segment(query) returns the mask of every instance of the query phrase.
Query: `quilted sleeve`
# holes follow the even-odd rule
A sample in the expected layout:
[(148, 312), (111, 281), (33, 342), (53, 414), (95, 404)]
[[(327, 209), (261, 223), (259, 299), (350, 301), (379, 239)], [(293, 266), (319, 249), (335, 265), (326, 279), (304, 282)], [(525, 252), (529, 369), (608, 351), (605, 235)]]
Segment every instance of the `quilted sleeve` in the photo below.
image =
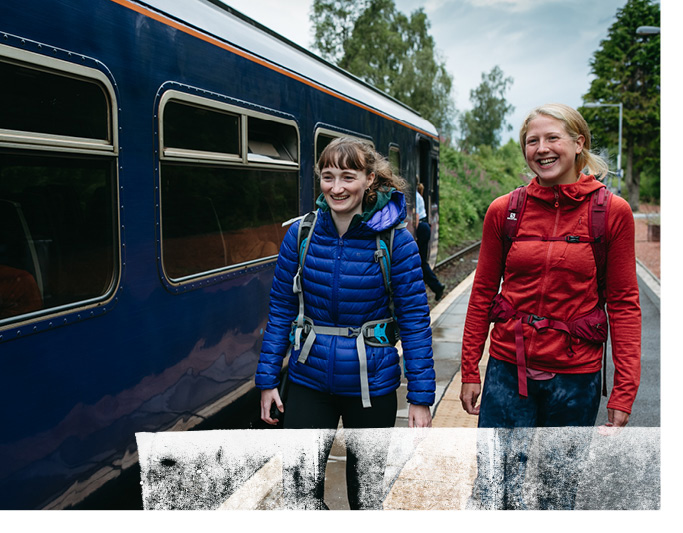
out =
[(292, 292), (293, 279), (298, 267), (298, 262), (296, 248), (297, 234), (299, 222), (295, 222), (290, 228), (284, 238), (276, 264), (270, 298), (269, 318), (265, 332), (255, 378), (255, 383), (258, 389), (271, 389), (277, 387), (279, 383), (279, 373), (289, 345), (289, 336), (292, 322), (298, 313), (298, 296)]
[(416, 405), (432, 405), (435, 400), (435, 376), (432, 347), (432, 333), (430, 323), (430, 313), (423, 278), (417, 244), (412, 236), (405, 228), (395, 233), (391, 264), (391, 278), (396, 316), (400, 330), (406, 377), (408, 381), (407, 402)]

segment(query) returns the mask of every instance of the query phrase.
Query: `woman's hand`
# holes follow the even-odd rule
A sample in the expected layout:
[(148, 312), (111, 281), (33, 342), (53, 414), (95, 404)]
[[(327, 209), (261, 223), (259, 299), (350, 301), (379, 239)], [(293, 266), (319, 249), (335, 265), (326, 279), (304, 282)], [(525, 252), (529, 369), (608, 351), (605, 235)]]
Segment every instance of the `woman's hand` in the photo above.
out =
[(599, 434), (605, 436), (614, 436), (619, 434), (624, 426), (626, 426), (629, 420), (629, 414), (619, 410), (609, 408), (607, 409), (608, 415), (608, 423), (598, 427)]
[(270, 417), (270, 412), (272, 404), (275, 403), (276, 407), (282, 413), (284, 413), (284, 406), (280, 398), (277, 388), (267, 389), (261, 391), (261, 419), (269, 425), (277, 425), (279, 421)]
[(432, 421), (431, 412), (429, 406), (421, 405), (417, 405), (409, 404), (409, 414), (408, 419), (409, 427), (432, 427)]
[(476, 404), (481, 392), (481, 384), (477, 383), (463, 383), (461, 387), (460, 399), (464, 410), (469, 414), (474, 415), (478, 415), (480, 410), (480, 406)]
[(626, 426), (629, 420), (629, 413), (614, 409), (607, 408), (608, 418), (608, 425), (616, 427), (622, 427)]

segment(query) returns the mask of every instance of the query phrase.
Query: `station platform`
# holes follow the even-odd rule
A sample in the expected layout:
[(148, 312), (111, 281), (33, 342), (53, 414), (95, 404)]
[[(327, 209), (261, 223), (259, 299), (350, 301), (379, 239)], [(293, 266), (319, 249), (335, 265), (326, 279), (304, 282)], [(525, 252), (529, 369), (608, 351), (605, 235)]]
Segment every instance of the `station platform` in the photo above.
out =
[[(437, 379), (436, 399), (433, 411), (432, 430), (426, 430), (425, 439), (416, 446), (413, 455), (402, 467), (384, 501), (384, 510), (430, 510), (465, 509), (476, 474), (476, 437), (477, 417), (466, 413), (462, 408), (459, 397), (460, 387), (460, 357), (464, 323), (474, 272), (441, 301), (431, 312), (433, 337), (434, 360)], [(449, 438), (448, 434), (438, 429), (470, 429), (457, 432), (457, 438)], [(480, 363), (480, 375), (484, 377), (488, 357), (484, 356)], [(488, 341), (483, 353), (488, 354)]]

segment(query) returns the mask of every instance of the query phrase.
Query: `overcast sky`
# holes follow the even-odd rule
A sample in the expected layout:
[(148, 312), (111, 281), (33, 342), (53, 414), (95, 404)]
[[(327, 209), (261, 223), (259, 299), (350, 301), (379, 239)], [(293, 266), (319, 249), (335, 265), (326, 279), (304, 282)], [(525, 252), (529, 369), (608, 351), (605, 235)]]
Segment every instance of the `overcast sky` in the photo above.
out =
[[(517, 131), (526, 113), (535, 106), (549, 102), (561, 102), (574, 107), (582, 105), (582, 95), (588, 91), (591, 79), (589, 62), (615, 20), (616, 11), (625, 5), (626, 0), (395, 0), (397, 8), (407, 14), (423, 6), (431, 24), (431, 33), (454, 81), (453, 99), (459, 111), (471, 109), (469, 94), (481, 81), (481, 75), (497, 65), (514, 80), (506, 98), (516, 109), (507, 120), (514, 128), (504, 138), (517, 137)], [(304, 47), (311, 49), (312, 37), (309, 15), (312, 0), (223, 0), (229, 5)]]

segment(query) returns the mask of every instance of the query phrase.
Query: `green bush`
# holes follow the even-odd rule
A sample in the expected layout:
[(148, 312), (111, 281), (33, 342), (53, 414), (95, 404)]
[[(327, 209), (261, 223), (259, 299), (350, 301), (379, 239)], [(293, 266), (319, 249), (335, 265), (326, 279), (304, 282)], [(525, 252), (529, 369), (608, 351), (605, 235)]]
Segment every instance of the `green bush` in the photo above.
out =
[(529, 181), (524, 177), (525, 163), (517, 143), (512, 140), (497, 150), (481, 146), (476, 154), (468, 154), (460, 152), (449, 146), (441, 146), (440, 177), (439, 259), (446, 257), (450, 251), (468, 241), (480, 239), (483, 220), (489, 204), (496, 198)]
[(661, 191), (660, 190), (660, 179), (658, 174), (653, 172), (647, 172), (647, 171), (640, 174), (640, 201), (648, 203), (659, 204)]

